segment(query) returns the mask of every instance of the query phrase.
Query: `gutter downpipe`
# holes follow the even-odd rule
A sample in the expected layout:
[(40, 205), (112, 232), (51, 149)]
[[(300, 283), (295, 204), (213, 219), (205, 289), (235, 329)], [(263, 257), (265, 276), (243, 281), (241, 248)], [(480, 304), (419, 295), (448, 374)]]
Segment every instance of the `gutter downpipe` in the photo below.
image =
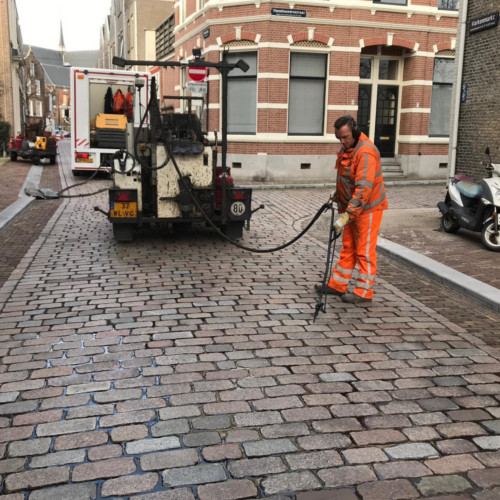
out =
[(462, 0), (462, 9), (460, 15), (459, 38), (459, 46), (457, 72), (453, 118), (452, 141), (451, 147), (450, 170), (449, 177), (451, 178), (455, 175), (457, 151), (458, 133), (460, 109), (463, 68), (465, 39), (467, 22), (468, 0)]

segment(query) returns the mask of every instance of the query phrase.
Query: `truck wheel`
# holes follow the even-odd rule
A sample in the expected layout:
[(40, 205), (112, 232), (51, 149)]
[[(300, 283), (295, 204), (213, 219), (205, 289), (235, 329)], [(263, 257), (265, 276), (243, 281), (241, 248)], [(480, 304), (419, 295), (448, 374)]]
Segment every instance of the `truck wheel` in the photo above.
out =
[(39, 165), (40, 161), (40, 159), (38, 158), (34, 158), (32, 161), (33, 165)]
[(18, 156), (16, 152), (11, 152), (10, 157), (12, 162), (13, 161), (17, 161), (17, 158)]
[(233, 239), (240, 239), (243, 235), (243, 231), (244, 221), (233, 221), (228, 223), (222, 227), (222, 231), (228, 238)]
[(494, 228), (494, 221), (490, 221), (484, 225), (481, 234), (481, 238), (482, 242), (487, 249), (496, 252), (500, 252), (500, 233), (495, 233)]
[(123, 224), (113, 223), (113, 233), (115, 241), (120, 242), (128, 242), (133, 241), (133, 232), (134, 226), (131, 224)]
[(54, 156), (50, 156), (49, 161), (50, 164), (53, 165), (56, 163), (56, 157)]

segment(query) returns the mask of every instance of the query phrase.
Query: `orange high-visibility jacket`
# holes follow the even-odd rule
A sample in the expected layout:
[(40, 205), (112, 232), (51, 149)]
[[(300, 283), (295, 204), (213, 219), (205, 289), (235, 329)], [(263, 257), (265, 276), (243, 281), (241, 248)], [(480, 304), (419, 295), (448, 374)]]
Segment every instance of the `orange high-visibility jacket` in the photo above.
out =
[(114, 113), (122, 113), (124, 110), (124, 104), (125, 98), (121, 90), (120, 89), (115, 93), (114, 97), (113, 108)]
[(124, 108), (126, 113), (128, 117), (132, 116), (133, 112), (133, 101), (132, 94), (129, 92), (128, 91), (125, 97), (125, 104)]
[(337, 202), (339, 213), (347, 212), (352, 220), (363, 212), (370, 212), (388, 209), (388, 204), (382, 174), (379, 152), (373, 142), (362, 132), (359, 139), (355, 146), (346, 150), (342, 149), (338, 152), (336, 165), (337, 173), (336, 191), (337, 195)]

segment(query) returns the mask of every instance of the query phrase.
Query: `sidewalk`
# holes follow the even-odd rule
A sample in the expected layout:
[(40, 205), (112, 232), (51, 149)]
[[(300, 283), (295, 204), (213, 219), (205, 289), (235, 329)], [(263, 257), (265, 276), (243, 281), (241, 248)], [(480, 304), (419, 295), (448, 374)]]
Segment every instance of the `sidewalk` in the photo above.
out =
[(61, 204), (61, 200), (38, 200), (24, 195), (24, 187), (49, 187), (57, 191), (61, 189), (61, 184), (57, 165), (32, 166), (29, 162), (22, 161), (12, 162), (3, 160), (0, 164), (0, 174), (2, 178), (0, 186), (0, 288), (9, 277), (20, 261), (43, 230), (57, 208)]

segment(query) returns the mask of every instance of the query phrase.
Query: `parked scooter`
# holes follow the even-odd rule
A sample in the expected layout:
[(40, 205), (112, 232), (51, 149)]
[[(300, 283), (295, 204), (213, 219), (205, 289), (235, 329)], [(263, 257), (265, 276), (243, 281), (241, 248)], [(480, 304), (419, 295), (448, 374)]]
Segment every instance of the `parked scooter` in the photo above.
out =
[(444, 202), (439, 202), (437, 206), (442, 214), (441, 227), (446, 233), (455, 233), (461, 228), (481, 233), (482, 242), (488, 250), (500, 252), (500, 235), (499, 231), (500, 203), (500, 164), (492, 164), (489, 148), (484, 152), (489, 158), (489, 162), (485, 166), (487, 176), (478, 183), (466, 176), (457, 175), (450, 179), (447, 188), (447, 193)]

